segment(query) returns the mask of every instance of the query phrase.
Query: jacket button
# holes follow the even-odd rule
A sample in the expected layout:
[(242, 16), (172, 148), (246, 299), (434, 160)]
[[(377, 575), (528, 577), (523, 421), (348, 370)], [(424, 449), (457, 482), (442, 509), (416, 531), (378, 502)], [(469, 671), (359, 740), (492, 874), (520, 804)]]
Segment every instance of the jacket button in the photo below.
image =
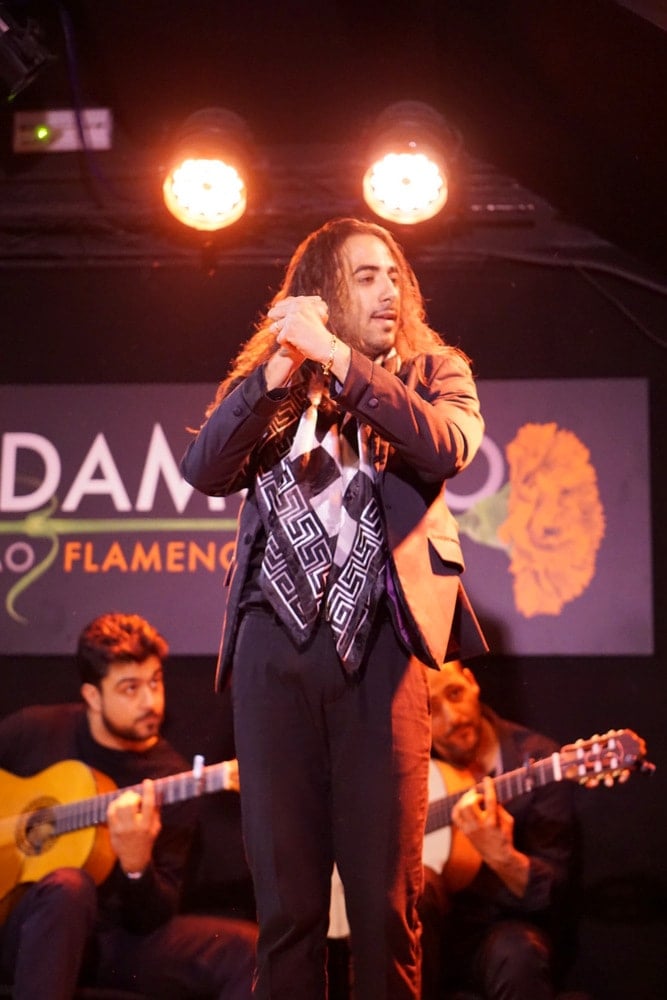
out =
[(379, 405), (379, 401), (377, 397), (370, 397), (368, 401), (368, 404), (369, 408), (375, 408)]
[(238, 417), (242, 415), (243, 411), (242, 407), (237, 405), (233, 409), (233, 415)]
[(246, 545), (251, 543), (252, 539), (252, 537), (251, 533), (247, 532), (246, 532), (244, 536), (243, 540)]

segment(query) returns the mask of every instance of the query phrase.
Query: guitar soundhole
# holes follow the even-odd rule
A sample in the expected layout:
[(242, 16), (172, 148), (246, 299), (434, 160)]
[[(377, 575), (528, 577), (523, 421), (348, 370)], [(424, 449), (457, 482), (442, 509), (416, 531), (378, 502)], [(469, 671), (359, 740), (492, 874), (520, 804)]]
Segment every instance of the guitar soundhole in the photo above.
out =
[(29, 812), (25, 812), (20, 818), (16, 839), (18, 847), (24, 854), (32, 856), (40, 855), (52, 845), (56, 838), (55, 821), (50, 807), (57, 805), (57, 800), (45, 797), (32, 802)]

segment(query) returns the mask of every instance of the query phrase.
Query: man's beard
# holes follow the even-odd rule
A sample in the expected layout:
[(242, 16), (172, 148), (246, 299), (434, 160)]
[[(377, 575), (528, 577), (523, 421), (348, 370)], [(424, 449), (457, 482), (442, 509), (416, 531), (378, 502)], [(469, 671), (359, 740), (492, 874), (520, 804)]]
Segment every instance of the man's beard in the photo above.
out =
[(140, 720), (129, 727), (120, 727), (115, 725), (103, 711), (101, 717), (107, 731), (116, 738), (131, 742), (141, 743), (159, 734), (162, 718), (154, 713), (143, 720), (144, 732), (140, 732), (138, 727), (143, 721)]
[(475, 737), (474, 741), (469, 745), (464, 747), (454, 741), (446, 740), (444, 742), (445, 759), (455, 767), (460, 768), (467, 768), (475, 761), (481, 738), (481, 726), (474, 727)]

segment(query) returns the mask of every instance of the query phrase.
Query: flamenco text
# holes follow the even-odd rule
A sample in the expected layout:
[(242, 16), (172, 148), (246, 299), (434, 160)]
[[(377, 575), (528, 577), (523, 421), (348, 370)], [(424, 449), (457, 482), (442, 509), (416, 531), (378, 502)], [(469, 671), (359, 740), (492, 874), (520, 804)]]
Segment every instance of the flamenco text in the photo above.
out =
[[(34, 545), (58, 538), (61, 566), (65, 573), (112, 574), (217, 572), (229, 568), (235, 542), (230, 538), (231, 522), (219, 518), (227, 505), (223, 497), (205, 498), (210, 518), (183, 516), (194, 491), (181, 477), (178, 465), (161, 424), (154, 424), (143, 452), (129, 463), (125, 452), (118, 462), (104, 433), (98, 433), (78, 462), (74, 474), (66, 478), (58, 447), (44, 435), (24, 431), (6, 432), (0, 440), (0, 514), (13, 517), (5, 523), (4, 535), (13, 529), (20, 538), (0, 547), (0, 570), (19, 575), (28, 572), (39, 558)], [(157, 494), (164, 509), (166, 496), (172, 517), (156, 517), (155, 509)], [(134, 496), (127, 485), (128, 480), (137, 484)], [(95, 517), (87, 515), (91, 503), (95, 503)], [(201, 536), (194, 539), (184, 537), (194, 532)]]
[(230, 565), (234, 549), (234, 541), (229, 541), (222, 544), (211, 541), (204, 544), (191, 541), (171, 540), (164, 542), (154, 542), (148, 545), (143, 542), (123, 543), (117, 540), (108, 545), (95, 541), (72, 541), (65, 542), (63, 549), (63, 569), (67, 574), (78, 568), (85, 573), (185, 573), (193, 573), (201, 569), (214, 572), (221, 568), (227, 570)]

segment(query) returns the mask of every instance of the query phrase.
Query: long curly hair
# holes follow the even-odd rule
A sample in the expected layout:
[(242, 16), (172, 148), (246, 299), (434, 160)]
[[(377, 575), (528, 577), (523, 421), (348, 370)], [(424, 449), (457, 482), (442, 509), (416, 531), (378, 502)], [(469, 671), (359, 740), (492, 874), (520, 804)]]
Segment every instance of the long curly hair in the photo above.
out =
[(348, 238), (355, 235), (372, 235), (383, 241), (397, 266), (400, 300), (396, 339), (396, 350), (403, 361), (420, 354), (446, 350), (459, 350), (447, 346), (441, 337), (427, 324), (424, 301), (415, 275), (402, 249), (390, 232), (380, 225), (355, 218), (344, 217), (328, 221), (304, 239), (295, 251), (287, 267), (283, 283), (258, 322), (254, 333), (242, 347), (232, 362), (227, 375), (219, 384), (215, 399), (208, 408), (207, 416), (225, 396), (231, 388), (267, 359), (278, 347), (266, 312), (277, 302), (289, 296), (318, 295), (328, 304), (330, 325), (335, 331), (337, 318), (345, 311), (348, 295), (344, 268), (343, 247)]

